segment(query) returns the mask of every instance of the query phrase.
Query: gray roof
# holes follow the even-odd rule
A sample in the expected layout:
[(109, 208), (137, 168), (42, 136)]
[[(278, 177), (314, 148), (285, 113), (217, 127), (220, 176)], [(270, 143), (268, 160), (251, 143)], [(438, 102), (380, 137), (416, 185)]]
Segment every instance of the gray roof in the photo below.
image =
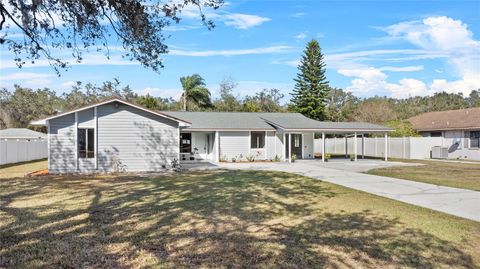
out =
[(258, 130), (275, 130), (275, 128), (269, 124), (258, 115), (263, 113), (234, 112), (195, 112), (173, 111), (165, 111), (164, 113), (173, 117), (179, 118), (191, 123), (191, 126), (185, 129), (225, 129)]
[(391, 128), (374, 124), (359, 122), (335, 122), (317, 121), (306, 117), (299, 113), (273, 113), (227, 112), (176, 112), (168, 111), (163, 112), (171, 116), (186, 120), (193, 124), (185, 129), (228, 129), (257, 130), (275, 130), (275, 127), (287, 130), (294, 130), (335, 131), (366, 131), (391, 131)]
[(16, 139), (32, 139), (45, 138), (48, 136), (44, 133), (43, 133), (24, 128), (10, 128), (8, 129), (0, 130), (0, 138), (5, 139), (5, 138)]

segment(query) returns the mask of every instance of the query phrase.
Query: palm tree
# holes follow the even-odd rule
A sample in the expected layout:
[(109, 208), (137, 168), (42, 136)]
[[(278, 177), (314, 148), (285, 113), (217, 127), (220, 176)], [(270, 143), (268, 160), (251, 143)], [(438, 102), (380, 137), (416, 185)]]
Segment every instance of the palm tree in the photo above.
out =
[(183, 106), (184, 111), (187, 111), (187, 103), (192, 102), (196, 103), (199, 107), (210, 107), (211, 105), (210, 94), (209, 90), (205, 86), (204, 80), (199, 74), (194, 74), (190, 76), (181, 77), (180, 80), (183, 90), (182, 96)]

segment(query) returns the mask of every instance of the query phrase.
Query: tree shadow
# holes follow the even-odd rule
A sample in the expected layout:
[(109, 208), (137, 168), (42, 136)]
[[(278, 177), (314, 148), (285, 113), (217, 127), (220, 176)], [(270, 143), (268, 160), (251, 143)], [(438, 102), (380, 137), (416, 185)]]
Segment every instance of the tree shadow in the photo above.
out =
[(423, 268), (450, 267), (475, 268), (474, 259), (457, 245), (417, 229), (410, 229), (398, 221), (369, 211), (353, 212), (328, 212), (312, 205), (339, 198), (343, 195), (322, 182), (284, 173), (251, 171), (210, 171), (194, 173), (144, 177), (128, 175), (87, 178), (83, 176), (52, 176), (38, 179), (8, 180), (0, 182), (0, 267), (109, 267), (122, 268), (158, 266), (167, 267), (211, 267), (220, 268), (243, 267), (266, 267), (299, 268), (322, 267), (409, 267)]

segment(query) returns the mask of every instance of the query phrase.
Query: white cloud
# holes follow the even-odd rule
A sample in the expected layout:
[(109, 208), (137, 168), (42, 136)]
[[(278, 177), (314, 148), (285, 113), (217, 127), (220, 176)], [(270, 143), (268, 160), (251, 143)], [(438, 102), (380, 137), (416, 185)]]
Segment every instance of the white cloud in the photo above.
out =
[(393, 38), (399, 38), (404, 40), (425, 50), (446, 55), (447, 62), (454, 67), (459, 79), (454, 81), (448, 81), (444, 79), (436, 79), (432, 82), (431, 89), (435, 91), (460, 92), (467, 94), (472, 90), (480, 88), (480, 41), (474, 39), (473, 34), (462, 21), (443, 16), (426, 18), (420, 21), (409, 21), (396, 24), (382, 28)]
[(178, 50), (170, 50), (169, 55), (184, 56), (200, 57), (217, 56), (232, 56), (245, 55), (266, 54), (270, 54), (283, 53), (288, 51), (292, 47), (286, 46), (272, 46), (268, 47), (264, 47), (248, 49), (226, 50), (210, 50), (200, 51)]
[(371, 67), (365, 67), (367, 68), (349, 69), (344, 69), (338, 70), (338, 73), (348, 77), (353, 77), (352, 84), (346, 88), (349, 91), (365, 97), (369, 93), (374, 93), (382, 95), (389, 95), (395, 98), (404, 98), (412, 96), (423, 96), (431, 93), (423, 82), (419, 80), (410, 78), (405, 78), (398, 81), (398, 83), (388, 83), (387, 80), (388, 76), (378, 69)]
[(231, 13), (233, 14), (228, 14), (223, 16), (225, 19), (225, 25), (230, 26), (232, 26), (239, 29), (246, 29), (263, 24), (263, 23), (271, 20), (270, 18), (262, 17), (255, 15), (242, 14), (236, 13)]
[(424, 66), (422, 65), (417, 65), (413, 66), (406, 66), (402, 67), (390, 66), (385, 66), (378, 69), (382, 71), (401, 72), (409, 72), (420, 71), (424, 70)]
[(0, 76), (0, 87), (10, 87), (15, 84), (19, 84), (25, 87), (36, 88), (42, 88), (50, 85), (52, 82), (51, 78), (56, 75), (43, 73), (23, 72), (16, 72), (5, 75)]
[(78, 84), (77, 83), (76, 81), (67, 81), (65, 82), (64, 82), (60, 84), (62, 88), (66, 88), (69, 89)]
[(155, 97), (168, 98), (172, 97), (176, 100), (180, 99), (182, 93), (181, 89), (177, 88), (164, 88), (152, 87), (148, 87), (141, 90), (139, 90), (136, 92), (142, 95), (146, 95), (148, 94)]
[(302, 32), (294, 36), (294, 38), (301, 40), (302, 40), (306, 38), (307, 38), (307, 33), (309, 33), (305, 31), (303, 32)]
[(295, 18), (299, 18), (304, 16), (306, 14), (302, 12), (298, 12), (291, 15), (291, 16)]
[[(246, 29), (260, 25), (271, 20), (270, 18), (249, 14), (236, 13), (232, 13), (224, 11), (203, 10), (203, 14), (209, 19), (221, 21), (228, 26), (232, 26), (238, 29)], [(181, 17), (191, 19), (200, 19), (201, 17), (200, 10), (195, 6), (189, 5), (184, 8), (181, 12)]]

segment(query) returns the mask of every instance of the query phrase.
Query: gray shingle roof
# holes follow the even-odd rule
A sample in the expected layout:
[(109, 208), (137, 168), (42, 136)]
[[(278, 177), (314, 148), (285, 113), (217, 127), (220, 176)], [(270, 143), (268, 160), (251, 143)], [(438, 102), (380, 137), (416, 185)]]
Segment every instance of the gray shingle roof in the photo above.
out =
[(238, 112), (177, 112), (167, 111), (166, 114), (183, 119), (192, 123), (192, 125), (186, 129), (219, 129), (268, 130), (276, 130), (273, 126), (287, 130), (318, 130), (359, 131), (389, 131), (393, 129), (387, 127), (368, 123), (358, 122), (325, 122), (313, 120), (306, 117), (299, 113), (260, 113)]
[(10, 128), (8, 129), (0, 130), (0, 138), (4, 139), (6, 138), (15, 139), (19, 138), (26, 139), (32, 139), (45, 138), (48, 136), (44, 133), (38, 132), (28, 129), (24, 128)]
[(194, 112), (172, 111), (164, 111), (165, 114), (188, 121), (192, 125), (186, 129), (231, 129), (254, 130), (275, 130), (275, 128), (259, 117), (259, 113), (235, 112)]

